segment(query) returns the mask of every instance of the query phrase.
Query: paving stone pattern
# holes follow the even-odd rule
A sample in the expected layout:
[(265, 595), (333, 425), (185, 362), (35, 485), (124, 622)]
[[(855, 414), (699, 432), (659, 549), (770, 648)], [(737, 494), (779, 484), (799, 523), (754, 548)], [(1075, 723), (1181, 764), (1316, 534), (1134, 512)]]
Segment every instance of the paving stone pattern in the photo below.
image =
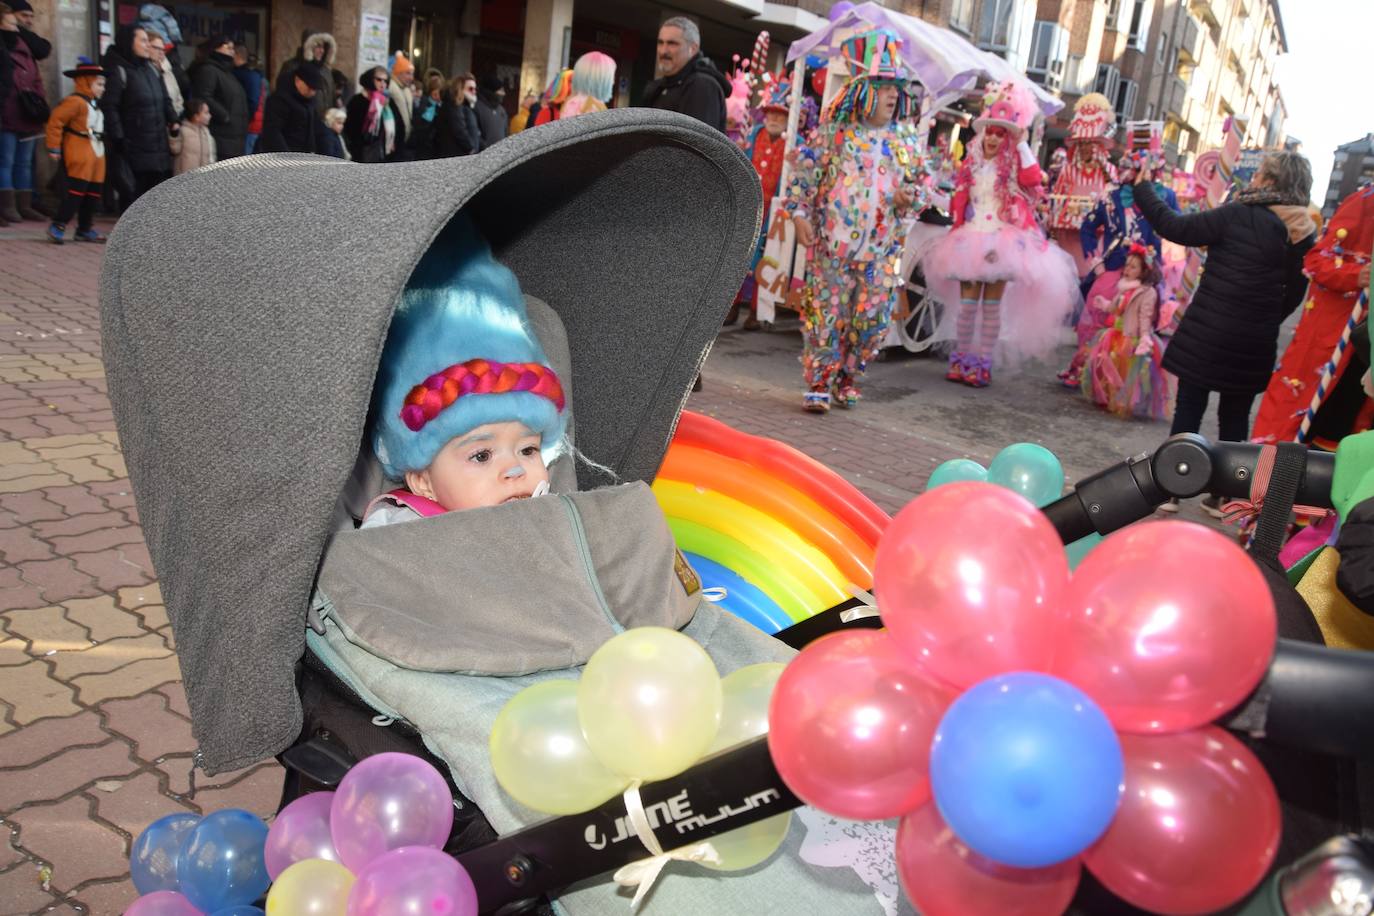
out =
[(274, 762), (211, 778), (199, 773), (195, 795), (188, 792), (194, 742), (167, 616), (138, 521), (108, 402), (100, 351), (97, 287), (101, 246), (45, 244), (34, 229), (0, 231), (0, 841), (0, 915), (52, 912), (120, 914), (136, 895), (127, 877), (129, 844), (148, 823), (168, 813), (242, 807), (270, 817), (280, 796), (281, 772)]

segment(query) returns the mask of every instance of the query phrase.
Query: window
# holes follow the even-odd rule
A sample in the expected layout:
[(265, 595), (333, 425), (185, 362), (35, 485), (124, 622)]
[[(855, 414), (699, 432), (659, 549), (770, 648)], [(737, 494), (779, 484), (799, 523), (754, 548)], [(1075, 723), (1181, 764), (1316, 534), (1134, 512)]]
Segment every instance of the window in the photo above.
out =
[(1116, 99), (1115, 110), (1119, 119), (1132, 119), (1137, 98), (1138, 88), (1136, 81), (1127, 79), (1120, 79)]
[(1092, 91), (1100, 92), (1109, 99), (1117, 99), (1121, 78), (1117, 68), (1108, 64), (1101, 64), (1098, 68), (1096, 80)]
[(950, 18), (950, 26), (967, 34), (971, 31), (972, 24), (973, 0), (954, 0)]
[(1137, 50), (1143, 51), (1147, 49), (1150, 27), (1150, 22), (1153, 9), (1153, 0), (1134, 0), (1128, 35), (1128, 46)]
[(1169, 34), (1165, 31), (1161, 31), (1159, 42), (1157, 48), (1157, 61), (1160, 65), (1164, 65), (1171, 55), (1171, 49), (1169, 47)]
[(1155, 108), (1154, 103), (1149, 103), (1146, 107), (1143, 120), (1148, 121), (1154, 120)]
[(1069, 34), (1055, 21), (1037, 21), (1034, 26), (1030, 57), (1026, 72), (1034, 81), (1051, 89), (1060, 89), (1064, 82)]
[(1120, 11), (1120, 6), (1123, 0), (1108, 0), (1107, 12), (1105, 22), (1105, 28), (1108, 30), (1116, 30)]
[(984, 0), (978, 28), (978, 43), (981, 48), (998, 52), (1004, 52), (1010, 49), (1016, 32), (1015, 24), (1016, 0)]

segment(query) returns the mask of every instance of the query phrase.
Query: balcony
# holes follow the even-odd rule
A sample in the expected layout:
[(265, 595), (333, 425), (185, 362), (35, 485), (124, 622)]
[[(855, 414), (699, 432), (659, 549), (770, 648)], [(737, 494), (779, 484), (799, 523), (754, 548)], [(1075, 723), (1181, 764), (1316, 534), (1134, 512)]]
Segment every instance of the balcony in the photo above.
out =
[(1218, 27), (1223, 20), (1227, 18), (1226, 3), (1222, 0), (1189, 0), (1188, 7), (1190, 12), (1202, 19), (1211, 27)]
[(1203, 30), (1196, 19), (1189, 15), (1185, 20), (1185, 24), (1178, 39), (1178, 51), (1180, 62), (1195, 66), (1200, 62), (1202, 56)]
[(1179, 115), (1183, 112), (1187, 98), (1187, 84), (1177, 76), (1169, 76), (1165, 84), (1162, 99), (1162, 113), (1172, 112)]

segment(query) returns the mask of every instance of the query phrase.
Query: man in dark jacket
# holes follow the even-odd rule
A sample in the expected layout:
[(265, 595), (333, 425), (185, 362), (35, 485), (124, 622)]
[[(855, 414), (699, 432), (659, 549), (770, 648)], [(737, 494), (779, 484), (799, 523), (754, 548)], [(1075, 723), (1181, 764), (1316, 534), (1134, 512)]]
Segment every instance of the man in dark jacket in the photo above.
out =
[(161, 76), (151, 62), (151, 48), (146, 29), (136, 25), (124, 25), (117, 32), (115, 41), (107, 50), (102, 62), (106, 77), (106, 91), (99, 104), (103, 114), (108, 176), (112, 176), (120, 196), (120, 209), (125, 209), (141, 195), (171, 174), (172, 164), (168, 135), (179, 133), (179, 122)]
[(347, 93), (339, 92), (337, 87), (342, 86), (346, 89), (349, 83), (345, 75), (333, 67), (337, 50), (337, 43), (331, 34), (310, 29), (302, 31), (302, 43), (295, 56), (284, 62), (278, 73), (276, 81), (272, 85), (278, 89), (284, 86), (290, 86), (294, 72), (305, 61), (315, 62), (324, 72), (329, 83), (314, 96), (313, 103), (321, 122), (329, 108), (343, 106), (348, 100)]
[(205, 58), (192, 66), (190, 70), (193, 95), (206, 101), (212, 114), (209, 130), (215, 141), (218, 161), (244, 155), (249, 114), (249, 108), (246, 93), (234, 73), (234, 45), (232, 40), (222, 35), (211, 36), (202, 47), (207, 52)]
[(39, 36), (33, 31), (34, 19), (34, 11), (28, 0), (6, 0), (6, 4), (10, 7), (18, 22), (20, 37), (28, 47), (35, 61), (41, 61), (47, 58), (51, 52), (52, 46), (49, 41)]
[(294, 69), (288, 82), (277, 86), (266, 100), (262, 131), (257, 144), (257, 152), (293, 152), (326, 154), (323, 133), (327, 128), (316, 112), (314, 100), (319, 92), (329, 91), (329, 76), (314, 62), (304, 62)]
[(1158, 236), (1181, 245), (1208, 248), (1202, 280), (1163, 356), (1163, 367), (1179, 379), (1171, 434), (1198, 431), (1212, 390), (1220, 393), (1218, 412), (1220, 438), (1225, 441), (1245, 441), (1249, 434), (1249, 415), (1255, 396), (1265, 389), (1274, 366), (1280, 325), (1301, 304), (1307, 284), (1302, 272), (1304, 257), (1315, 241), (1315, 224), (1307, 213), (1312, 179), (1308, 162), (1298, 154), (1283, 152), (1268, 155), (1248, 187), (1232, 203), (1196, 214), (1182, 215), (1172, 212), (1153, 189), (1150, 169), (1143, 170), (1134, 189), (1135, 202)]
[(494, 75), (483, 78), (474, 107), (478, 122), (481, 136), (481, 149), (488, 148), (506, 137), (508, 132), (509, 118), (503, 106), (506, 89), (500, 78)]
[(657, 78), (646, 86), (643, 103), (645, 107), (675, 111), (695, 118), (723, 132), (726, 127), (725, 99), (730, 90), (729, 82), (710, 61), (700, 54), (700, 34), (696, 23), (684, 17), (673, 17), (664, 22), (660, 29), (657, 42)]

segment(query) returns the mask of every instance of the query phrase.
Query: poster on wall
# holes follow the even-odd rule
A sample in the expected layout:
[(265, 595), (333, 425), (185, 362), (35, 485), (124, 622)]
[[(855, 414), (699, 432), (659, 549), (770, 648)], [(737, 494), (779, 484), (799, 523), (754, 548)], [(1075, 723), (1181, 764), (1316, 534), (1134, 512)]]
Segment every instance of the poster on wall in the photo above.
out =
[(389, 34), (390, 29), (389, 16), (366, 12), (362, 14), (358, 47), (357, 72), (361, 74), (374, 66), (387, 66)]

